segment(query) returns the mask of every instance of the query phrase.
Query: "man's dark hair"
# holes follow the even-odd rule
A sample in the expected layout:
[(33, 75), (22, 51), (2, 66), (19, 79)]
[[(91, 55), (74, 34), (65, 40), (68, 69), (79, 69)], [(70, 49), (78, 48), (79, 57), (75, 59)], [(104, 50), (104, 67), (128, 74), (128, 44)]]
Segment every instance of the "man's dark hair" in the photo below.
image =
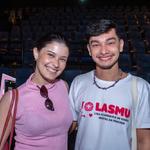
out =
[(102, 20), (99, 20), (93, 23), (90, 23), (87, 27), (86, 33), (87, 37), (87, 41), (89, 41), (89, 38), (92, 36), (96, 36), (100, 35), (104, 33), (106, 33), (113, 28), (116, 30), (116, 33), (119, 38), (120, 38), (120, 35), (118, 27), (116, 23), (111, 20), (104, 19), (100, 19)]

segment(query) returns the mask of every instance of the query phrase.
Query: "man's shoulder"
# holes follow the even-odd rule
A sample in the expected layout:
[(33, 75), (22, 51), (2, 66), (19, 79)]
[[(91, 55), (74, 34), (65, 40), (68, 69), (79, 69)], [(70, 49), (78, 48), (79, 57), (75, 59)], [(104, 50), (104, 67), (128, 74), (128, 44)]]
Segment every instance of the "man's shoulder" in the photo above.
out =
[(135, 75), (131, 75), (132, 78), (135, 79), (136, 79), (138, 85), (143, 86), (150, 86), (149, 82), (143, 78), (139, 76)]
[(80, 92), (80, 94), (84, 92), (86, 89), (90, 87), (90, 85), (93, 85), (90, 83), (93, 83), (93, 71), (89, 71), (91, 72), (84, 73), (79, 75), (75, 77), (71, 84), (70, 90), (71, 92), (74, 91), (74, 92), (79, 94)]
[(93, 76), (93, 71), (89, 71), (89, 72), (84, 73), (76, 76), (73, 80), (71, 84), (73, 87), (73, 85), (76, 86), (80, 87), (84, 86), (88, 86), (88, 84), (89, 84), (93, 81), (92, 74)]

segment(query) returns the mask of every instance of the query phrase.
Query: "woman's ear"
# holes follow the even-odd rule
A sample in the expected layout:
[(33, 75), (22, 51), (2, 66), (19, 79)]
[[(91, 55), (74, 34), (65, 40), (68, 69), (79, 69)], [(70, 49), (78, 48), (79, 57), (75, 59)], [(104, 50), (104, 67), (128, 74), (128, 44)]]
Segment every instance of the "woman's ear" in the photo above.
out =
[(33, 48), (33, 55), (35, 60), (39, 59), (38, 58), (39, 52), (38, 54), (38, 50), (35, 46), (35, 48)]

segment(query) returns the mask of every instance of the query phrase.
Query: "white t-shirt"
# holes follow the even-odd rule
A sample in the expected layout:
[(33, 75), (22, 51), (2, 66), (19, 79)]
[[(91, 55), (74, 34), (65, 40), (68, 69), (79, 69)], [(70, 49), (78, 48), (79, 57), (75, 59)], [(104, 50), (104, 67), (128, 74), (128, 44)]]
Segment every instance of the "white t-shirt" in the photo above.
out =
[[(74, 120), (78, 120), (78, 129), (75, 146), (75, 150), (131, 150), (131, 143), (132, 135), (131, 137), (132, 119), (132, 103), (133, 103), (131, 90), (132, 86), (131, 85), (131, 81), (134, 76), (130, 74), (125, 78), (120, 80), (115, 86), (105, 90), (100, 89), (93, 84), (94, 71), (93, 71), (77, 76), (73, 81), (71, 85), (69, 96), (70, 96), (71, 104)], [(149, 83), (140, 77), (136, 77), (138, 80), (137, 87), (138, 85), (138, 102), (135, 113), (136, 125), (137, 128), (150, 128), (150, 87)], [(106, 81), (96, 78), (96, 82), (102, 87), (107, 87), (113, 84), (115, 81)]]

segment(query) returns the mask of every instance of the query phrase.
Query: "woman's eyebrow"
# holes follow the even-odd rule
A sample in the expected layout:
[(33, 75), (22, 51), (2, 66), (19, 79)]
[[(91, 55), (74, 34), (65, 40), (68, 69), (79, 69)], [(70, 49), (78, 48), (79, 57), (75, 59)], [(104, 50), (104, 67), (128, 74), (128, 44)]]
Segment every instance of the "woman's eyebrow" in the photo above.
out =
[(54, 54), (56, 53), (52, 51), (54, 50), (46, 48), (47, 51), (52, 53)]

